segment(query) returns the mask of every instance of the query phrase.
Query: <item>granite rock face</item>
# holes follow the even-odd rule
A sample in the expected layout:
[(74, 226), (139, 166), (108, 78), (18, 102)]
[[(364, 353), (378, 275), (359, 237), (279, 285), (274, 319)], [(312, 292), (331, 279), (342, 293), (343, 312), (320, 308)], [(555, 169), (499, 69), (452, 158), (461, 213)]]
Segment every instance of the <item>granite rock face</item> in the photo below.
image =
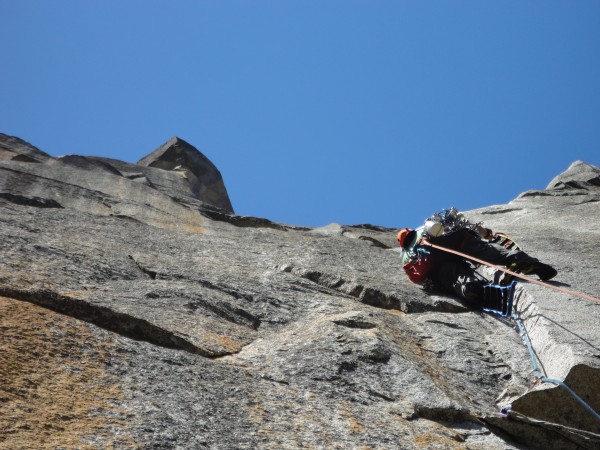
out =
[[(198, 186), (215, 186), (214, 171), (206, 182), (197, 159), (187, 157), (188, 144), (172, 140), (136, 165), (104, 158), (81, 157), (14, 159), (33, 148), (14, 138), (2, 137), (5, 158), (0, 161), (0, 403), (0, 448), (110, 447), (125, 448), (598, 448), (598, 421), (562, 387), (547, 383), (532, 384), (530, 355), (513, 321), (471, 309), (456, 299), (424, 292), (405, 278), (395, 243), (395, 230), (369, 225), (305, 228), (232, 214), (231, 206), (204, 195)], [(559, 268), (555, 285), (598, 296), (600, 190), (593, 180), (599, 168), (577, 162), (544, 191), (528, 191), (510, 203), (467, 212), (468, 217), (509, 233), (531, 254)], [(600, 305), (529, 283), (520, 283), (515, 304), (545, 377), (563, 381), (592, 408), (600, 411), (600, 331)], [(512, 419), (499, 418), (499, 410), (512, 403)]]
[(600, 187), (600, 170), (597, 166), (592, 166), (581, 161), (576, 161), (569, 167), (567, 171), (559, 175), (552, 180), (546, 188), (546, 190), (558, 190), (579, 189), (592, 191), (596, 188)]
[[(154, 167), (174, 172), (187, 181), (189, 191), (202, 201), (220, 208), (233, 214), (233, 209), (220, 173), (210, 160), (188, 143), (178, 137), (174, 137), (137, 163), (138, 166)], [(181, 190), (180, 186), (169, 186), (168, 190)], [(156, 183), (156, 179), (152, 178), (147, 179), (152, 183)]]
[(42, 162), (50, 158), (50, 156), (28, 143), (16, 137), (8, 136), (4, 134), (0, 133), (0, 160), (8, 160), (28, 162)]

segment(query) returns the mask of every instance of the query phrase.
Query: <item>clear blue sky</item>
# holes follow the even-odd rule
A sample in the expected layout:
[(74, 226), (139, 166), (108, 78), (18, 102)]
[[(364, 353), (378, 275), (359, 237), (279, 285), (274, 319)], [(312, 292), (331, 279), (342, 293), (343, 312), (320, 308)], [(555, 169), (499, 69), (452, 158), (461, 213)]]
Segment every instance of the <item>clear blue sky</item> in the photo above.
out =
[(463, 210), (507, 202), (527, 189), (540, 189), (577, 159), (600, 166), (600, 1), (278, 1), (34, 0), (0, 0), (0, 55), (0, 132), (21, 137), (52, 155), (73, 154), (105, 156), (135, 162), (176, 134), (197, 147), (220, 168), (236, 212), (291, 224), (319, 226), (334, 222), (345, 224), (369, 223), (392, 227), (419, 225), (428, 214), (451, 205)]

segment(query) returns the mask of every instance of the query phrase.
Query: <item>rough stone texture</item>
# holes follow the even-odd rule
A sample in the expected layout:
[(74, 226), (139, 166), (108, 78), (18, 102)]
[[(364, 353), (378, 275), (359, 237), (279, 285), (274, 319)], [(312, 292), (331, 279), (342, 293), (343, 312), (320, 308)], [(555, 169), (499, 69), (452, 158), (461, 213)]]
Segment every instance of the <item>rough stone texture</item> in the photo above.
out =
[(0, 160), (8, 160), (28, 162), (42, 162), (51, 157), (50, 156), (28, 143), (16, 137), (9, 136), (0, 132)]
[(598, 167), (592, 166), (581, 161), (576, 161), (569, 167), (567, 171), (557, 176), (550, 182), (546, 188), (546, 190), (562, 190), (575, 189), (592, 190), (596, 187), (600, 187), (600, 170)]
[[(100, 158), (67, 157), (34, 164), (20, 161), (0, 161), (0, 316), (0, 403), (0, 448), (88, 447), (93, 448), (471, 448), (598, 448), (598, 422), (562, 389), (545, 383), (532, 387), (530, 355), (512, 321), (468, 308), (455, 298), (427, 294), (404, 277), (393, 230), (370, 225), (342, 226), (335, 224), (313, 229), (274, 223), (266, 219), (237, 216), (206, 204), (168, 170)], [(575, 164), (579, 177), (570, 168), (560, 179), (580, 183), (527, 192), (509, 204), (474, 210), (467, 215), (514, 236), (530, 253), (558, 267), (557, 285), (598, 296), (599, 190), (588, 175), (599, 168)], [(597, 330), (600, 305), (521, 282), (516, 304), (547, 377), (563, 380), (598, 411), (600, 406), (598, 389), (600, 334)], [(512, 402), (513, 419), (499, 419), (498, 410)]]
[[(551, 182), (546, 190), (525, 192), (508, 204), (490, 207), (471, 212), (470, 216), (494, 225), (495, 229), (502, 229), (528, 249), (533, 249), (535, 256), (557, 268), (559, 274), (552, 284), (567, 289), (581, 292), (600, 298), (598, 271), (600, 264), (600, 205), (599, 168), (577, 161)], [(557, 292), (537, 285), (523, 284), (524, 289), (517, 298), (516, 307), (530, 336), (544, 376), (564, 382), (589, 404), (596, 412), (600, 412), (600, 336), (597, 325), (600, 318), (600, 305), (591, 301)], [(596, 419), (568, 395), (564, 389), (548, 384), (541, 384), (530, 393), (513, 402), (513, 408), (527, 415), (600, 434), (600, 420)]]
[[(219, 172), (207, 158), (190, 145), (177, 138), (172, 139), (142, 160), (142, 165), (135, 165), (111, 159), (69, 155), (54, 159), (18, 138), (0, 135), (0, 170), (2, 190), (0, 196), (14, 203), (52, 208), (68, 208), (93, 214), (127, 218), (165, 229), (176, 229), (193, 232), (202, 232), (203, 212), (226, 215), (232, 213), (232, 208)], [(180, 163), (177, 168), (171, 168), (176, 163)]]

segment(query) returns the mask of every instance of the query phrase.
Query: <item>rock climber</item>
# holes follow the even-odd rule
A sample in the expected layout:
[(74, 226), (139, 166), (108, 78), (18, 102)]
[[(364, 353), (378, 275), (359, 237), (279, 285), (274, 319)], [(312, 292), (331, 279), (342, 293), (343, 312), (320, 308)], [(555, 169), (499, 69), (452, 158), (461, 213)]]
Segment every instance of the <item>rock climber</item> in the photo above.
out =
[[(546, 282), (558, 273), (554, 268), (530, 256), (516, 246), (512, 250), (490, 241), (495, 237), (494, 231), (479, 224), (472, 224), (463, 215), (454, 208), (450, 208), (432, 216), (426, 220), (424, 225), (416, 229), (404, 228), (398, 232), (397, 237), (402, 253), (404, 269), (412, 281), (434, 290), (457, 295), (472, 305), (483, 308), (506, 311), (512, 307), (512, 290), (514, 285), (508, 276), (499, 284), (494, 284), (477, 272), (479, 265), (465, 258), (426, 245), (427, 241), (442, 247), (448, 248), (480, 259), (495, 265), (504, 266), (515, 272), (526, 274), (534, 274)], [(510, 295), (510, 307), (506, 304)]]

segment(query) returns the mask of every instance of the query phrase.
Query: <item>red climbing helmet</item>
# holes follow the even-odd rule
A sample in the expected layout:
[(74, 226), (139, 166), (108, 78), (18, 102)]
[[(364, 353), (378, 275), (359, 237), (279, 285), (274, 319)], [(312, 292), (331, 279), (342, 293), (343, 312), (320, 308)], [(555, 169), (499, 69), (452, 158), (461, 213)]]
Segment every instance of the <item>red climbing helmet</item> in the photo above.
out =
[(407, 242), (407, 237), (413, 230), (409, 228), (403, 228), (398, 232), (397, 237), (398, 242), (399, 246), (404, 248), (404, 245), (410, 243), (410, 238)]

